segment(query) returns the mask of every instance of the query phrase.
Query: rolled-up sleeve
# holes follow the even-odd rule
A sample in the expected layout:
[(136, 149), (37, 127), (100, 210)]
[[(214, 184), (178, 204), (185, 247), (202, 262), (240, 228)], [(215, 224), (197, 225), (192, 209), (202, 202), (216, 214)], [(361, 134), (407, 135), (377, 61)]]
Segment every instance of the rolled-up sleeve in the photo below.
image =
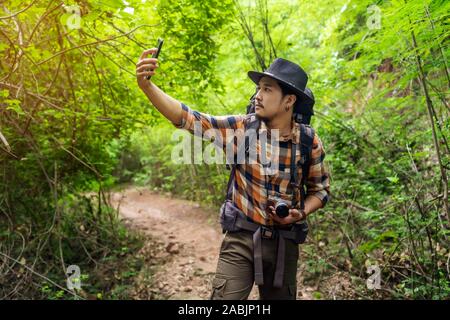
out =
[(224, 148), (230, 135), (234, 135), (236, 129), (244, 129), (244, 123), (245, 115), (213, 116), (193, 110), (183, 103), (181, 103), (182, 111), (182, 119), (180, 124), (172, 124), (177, 128), (186, 130), (195, 135), (200, 136), (206, 140), (211, 140), (216, 144)]
[(326, 164), (324, 160), (325, 158), (325, 152), (321, 141), (317, 134), (315, 134), (313, 142), (311, 157), (310, 167), (308, 177), (306, 182), (306, 186), (307, 196), (314, 196), (318, 198), (322, 201), (322, 207), (324, 207), (329, 200), (331, 195), (330, 192), (330, 175)]

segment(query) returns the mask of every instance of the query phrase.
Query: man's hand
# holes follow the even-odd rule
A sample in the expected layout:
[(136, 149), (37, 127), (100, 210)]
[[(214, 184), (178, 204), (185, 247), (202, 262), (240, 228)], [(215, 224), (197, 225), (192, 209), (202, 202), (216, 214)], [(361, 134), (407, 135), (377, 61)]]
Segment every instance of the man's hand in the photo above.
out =
[(162, 115), (175, 124), (180, 124), (182, 120), (182, 111), (181, 102), (173, 98), (160, 89), (157, 85), (146, 79), (147, 76), (153, 76), (158, 66), (158, 58), (146, 58), (148, 54), (152, 54), (157, 51), (157, 48), (153, 48), (143, 51), (136, 65), (136, 71), (137, 81), (140, 88), (150, 101)]
[(268, 213), (272, 220), (280, 224), (290, 224), (295, 223), (305, 218), (306, 218), (306, 213), (304, 210), (302, 211), (295, 209), (290, 209), (289, 212), (288, 216), (281, 218), (277, 215), (276, 214), (275, 209), (273, 206), (269, 206), (269, 211)]
[(146, 58), (147, 55), (152, 54), (157, 51), (157, 47), (143, 51), (136, 65), (136, 71), (137, 81), (139, 86), (142, 90), (150, 86), (150, 81), (145, 78), (148, 76), (152, 76), (155, 74), (155, 70), (159, 67), (157, 58)]

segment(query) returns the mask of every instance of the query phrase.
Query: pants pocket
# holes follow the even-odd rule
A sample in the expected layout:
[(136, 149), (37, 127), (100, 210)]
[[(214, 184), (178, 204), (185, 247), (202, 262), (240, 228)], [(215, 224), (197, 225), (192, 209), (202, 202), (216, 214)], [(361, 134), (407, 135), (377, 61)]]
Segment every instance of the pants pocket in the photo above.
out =
[(224, 291), (226, 286), (227, 279), (219, 278), (214, 278), (212, 284), (212, 292), (210, 300), (223, 300), (224, 295)]

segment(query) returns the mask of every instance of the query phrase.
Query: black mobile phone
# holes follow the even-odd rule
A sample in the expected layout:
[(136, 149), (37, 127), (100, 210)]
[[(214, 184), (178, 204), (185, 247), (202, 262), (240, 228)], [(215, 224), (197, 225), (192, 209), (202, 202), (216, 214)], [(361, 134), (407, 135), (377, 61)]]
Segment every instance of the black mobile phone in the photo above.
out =
[[(152, 58), (158, 58), (159, 55), (163, 44), (164, 42), (164, 40), (160, 38), (158, 38), (157, 49), (157, 51), (156, 52), (152, 54)], [(147, 80), (150, 80), (151, 76), (147, 76)]]

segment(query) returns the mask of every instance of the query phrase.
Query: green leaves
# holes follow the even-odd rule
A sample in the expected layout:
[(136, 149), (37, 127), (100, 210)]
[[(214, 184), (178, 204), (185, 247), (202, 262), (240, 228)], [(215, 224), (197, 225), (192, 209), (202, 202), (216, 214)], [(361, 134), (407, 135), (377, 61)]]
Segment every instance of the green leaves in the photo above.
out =
[(17, 99), (6, 99), (2, 101), (6, 104), (6, 110), (11, 110), (15, 112), (18, 116), (22, 116), (26, 114), (25, 113), (22, 108), (21, 105), (21, 101)]
[[(224, 26), (229, 20), (232, 13), (232, 8), (231, 1), (210, 1), (201, 3), (193, 0), (175, 1), (169, 1), (159, 2), (158, 11), (164, 22), (164, 27), (162, 31), (167, 43), (162, 56), (167, 58), (169, 77), (176, 79), (179, 86), (187, 85), (192, 88), (193, 84), (195, 89), (190, 89), (188, 95), (197, 100), (204, 98), (203, 93), (207, 87), (213, 88), (220, 85), (213, 70), (218, 46), (214, 38), (215, 34), (220, 35)], [(183, 61), (183, 64), (173, 63), (176, 61)], [(183, 73), (182, 77), (178, 76)]]
[[(218, 206), (221, 202), (228, 172), (219, 167), (174, 165), (170, 161), (172, 143), (167, 140), (173, 129), (136, 86), (134, 66), (142, 50), (154, 46), (158, 37), (166, 39), (160, 59), (160, 72), (153, 79), (165, 92), (201, 111), (216, 115), (243, 113), (254, 88), (245, 72), (260, 67), (255, 52), (256, 47), (266, 64), (275, 48), (278, 56), (297, 62), (307, 70), (316, 101), (313, 125), (323, 141), (332, 175), (332, 201), (322, 210), (312, 215), (314, 239), (305, 248), (310, 257), (307, 272), (317, 275), (341, 268), (359, 280), (366, 259), (401, 265), (385, 283), (400, 296), (416, 298), (440, 297), (448, 290), (445, 253), (435, 254), (434, 249), (449, 234), (441, 227), (442, 188), (423, 91), (419, 85), (416, 55), (421, 58), (433, 106), (438, 141), (443, 150), (441, 156), (448, 170), (449, 156), (446, 151), (450, 129), (448, 105), (448, 80), (445, 69), (450, 57), (445, 42), (450, 34), (448, 23), (449, 2), (416, 0), (379, 2), (381, 29), (369, 29), (367, 21), (375, 12), (367, 10), (374, 1), (336, 0), (325, 3), (281, 0), (268, 2), (180, 0), (146, 1), (137, 0), (71, 1), (64, 5), (79, 4), (81, 28), (72, 30), (68, 25), (74, 14), (61, 7), (54, 10), (46, 1), (38, 0), (33, 6), (11, 19), (0, 20), (0, 109), (0, 146), (18, 156), (19, 161), (0, 150), (1, 162), (7, 175), (2, 181), (9, 202), (0, 201), (1, 211), (16, 213), (14, 218), (35, 234), (46, 232), (55, 211), (53, 205), (54, 193), (65, 200), (68, 192), (99, 188), (119, 182), (139, 183)], [(77, 195), (73, 195), (74, 212), (60, 217), (64, 227), (51, 235), (80, 236), (70, 223), (93, 228), (87, 221), (95, 220), (104, 228), (107, 220), (93, 206), (76, 203)], [(249, 22), (255, 47), (249, 41), (240, 23), (236, 4), (241, 6), (245, 21)], [(82, 247), (66, 245), (63, 249), (65, 256), (85, 258)], [(60, 299), (60, 293), (42, 284), (42, 295)], [(4, 6), (14, 13), (22, 8), (19, 1), (6, 1)], [(103, 245), (110, 235), (98, 227), (99, 237), (94, 239)], [(417, 36), (417, 49), (411, 47), (411, 31)], [(53, 241), (47, 256), (60, 248)], [(90, 168), (95, 168), (104, 178), (98, 178)], [(101, 250), (93, 245), (88, 252)], [(387, 260), (386, 253), (392, 254), (392, 260)], [(82, 213), (93, 211), (89, 218)], [(2, 7), (2, 16), (9, 15)]]
[(369, 253), (375, 250), (384, 246), (388, 243), (389, 243), (391, 247), (395, 246), (397, 244), (398, 236), (394, 231), (386, 231), (375, 237), (375, 238), (360, 245), (358, 249), (362, 252), (365, 253)]
[(393, 183), (396, 184), (399, 182), (399, 178), (396, 176), (392, 177), (387, 177), (388, 180)]

